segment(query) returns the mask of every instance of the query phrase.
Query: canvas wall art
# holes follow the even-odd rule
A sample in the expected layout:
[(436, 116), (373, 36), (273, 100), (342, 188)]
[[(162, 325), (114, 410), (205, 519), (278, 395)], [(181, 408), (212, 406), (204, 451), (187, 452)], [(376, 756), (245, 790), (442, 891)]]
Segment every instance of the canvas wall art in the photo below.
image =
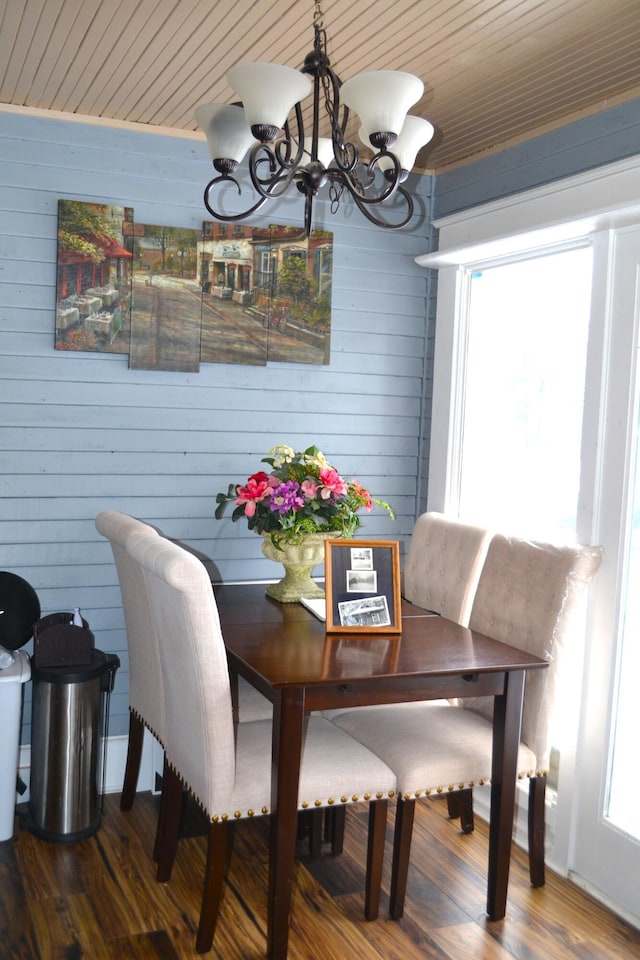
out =
[(331, 297), (333, 252), (333, 237), (331, 233), (314, 231), (308, 239), (301, 228), (281, 225), (255, 227), (214, 221), (203, 223), (203, 239), (199, 248), (198, 267), (203, 293), (201, 362), (247, 363), (262, 364), (268, 361), (328, 364), (330, 353)]
[(314, 230), (308, 239), (301, 228), (275, 224), (263, 227), (206, 221), (200, 230), (136, 223), (133, 209), (63, 199), (59, 203), (55, 344), (57, 349), (108, 351), (128, 354), (131, 369), (197, 372), (201, 362), (263, 365), (270, 361), (328, 365), (330, 352), (333, 234)]
[(129, 321), (131, 301), (131, 251), (126, 247), (125, 230), (134, 217), (132, 208), (59, 199), (58, 209), (55, 347), (62, 350), (129, 353)]
[(202, 236), (199, 230), (135, 223), (131, 229), (132, 269), (133, 274), (129, 366), (133, 369), (197, 372), (200, 364), (200, 351), (202, 296), (196, 270), (198, 244)]

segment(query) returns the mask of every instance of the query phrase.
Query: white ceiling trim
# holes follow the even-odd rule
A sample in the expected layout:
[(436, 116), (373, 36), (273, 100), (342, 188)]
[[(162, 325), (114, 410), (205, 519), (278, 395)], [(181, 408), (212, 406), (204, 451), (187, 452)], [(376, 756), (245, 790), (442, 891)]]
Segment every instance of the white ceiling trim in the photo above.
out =
[(609, 229), (636, 222), (640, 217), (640, 156), (635, 156), (505, 198), (475, 207), (434, 221), (440, 232), (438, 251), (418, 256), (415, 261), (422, 266), (433, 268), (473, 263), (495, 256), (524, 251), (549, 244), (562, 243), (601, 229)]

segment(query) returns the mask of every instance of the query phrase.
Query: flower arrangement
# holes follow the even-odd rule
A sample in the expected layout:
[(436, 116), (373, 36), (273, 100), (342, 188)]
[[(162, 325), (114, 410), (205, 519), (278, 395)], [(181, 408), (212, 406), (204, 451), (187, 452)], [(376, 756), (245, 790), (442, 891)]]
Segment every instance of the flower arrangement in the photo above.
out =
[(217, 493), (215, 517), (221, 519), (229, 502), (235, 503), (232, 520), (247, 519), (249, 529), (261, 534), (269, 534), (275, 546), (281, 543), (300, 543), (305, 535), (316, 533), (333, 533), (336, 537), (351, 538), (361, 524), (359, 513), (362, 509), (369, 511), (377, 504), (394, 517), (391, 507), (385, 502), (375, 499), (355, 479), (345, 480), (316, 446), (311, 446), (304, 451), (297, 452), (289, 446), (280, 444), (274, 447), (261, 462), (270, 466), (270, 473), (262, 470), (251, 475), (244, 485), (231, 483), (226, 493)]

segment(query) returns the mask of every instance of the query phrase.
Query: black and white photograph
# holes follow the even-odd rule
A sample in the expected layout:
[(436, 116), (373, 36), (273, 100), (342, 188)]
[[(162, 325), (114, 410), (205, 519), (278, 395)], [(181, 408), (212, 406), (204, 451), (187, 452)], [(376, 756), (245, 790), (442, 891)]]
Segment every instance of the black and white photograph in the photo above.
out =
[(338, 606), (340, 617), (341, 626), (387, 626), (391, 623), (387, 601), (385, 596), (377, 596), (355, 600), (340, 602)]
[(356, 548), (351, 548), (351, 568), (354, 570), (373, 570), (373, 553), (372, 548), (366, 547), (358, 547)]
[(377, 575), (375, 570), (346, 570), (346, 588), (348, 593), (377, 593)]

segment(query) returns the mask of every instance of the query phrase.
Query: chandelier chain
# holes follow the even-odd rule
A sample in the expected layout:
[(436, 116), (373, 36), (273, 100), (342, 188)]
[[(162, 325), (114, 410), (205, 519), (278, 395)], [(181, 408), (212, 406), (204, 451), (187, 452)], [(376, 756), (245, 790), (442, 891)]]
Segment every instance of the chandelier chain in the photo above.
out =
[(313, 25), (314, 29), (323, 30), (324, 25), (323, 20), (323, 13), (320, 4), (320, 0), (315, 0), (315, 6), (313, 18)]

